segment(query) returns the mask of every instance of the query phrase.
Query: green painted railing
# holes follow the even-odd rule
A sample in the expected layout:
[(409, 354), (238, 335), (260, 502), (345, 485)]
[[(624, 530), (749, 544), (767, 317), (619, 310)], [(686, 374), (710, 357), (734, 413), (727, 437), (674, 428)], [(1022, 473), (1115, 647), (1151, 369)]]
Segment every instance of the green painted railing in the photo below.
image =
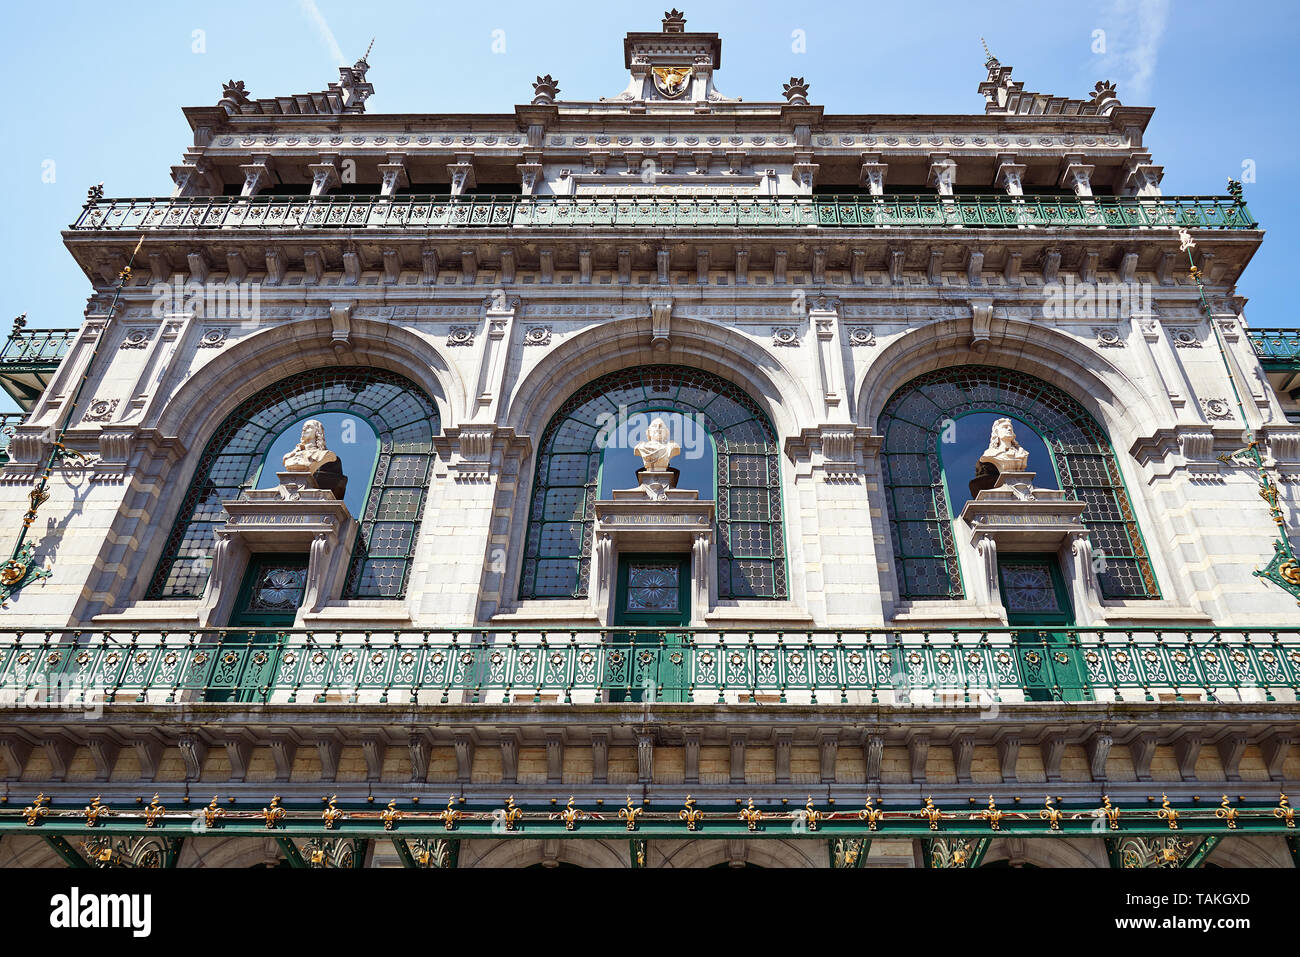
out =
[(25, 413), (0, 413), (0, 466), (8, 461), (8, 447), (17, 426), (21, 424), (27, 417)]
[(57, 365), (66, 354), (79, 330), (74, 328), (64, 329), (17, 329), (11, 333), (0, 351), (0, 366), (35, 365)]
[(1246, 331), (1253, 350), (1264, 364), (1300, 364), (1300, 328), (1290, 329), (1278, 329), (1261, 328)]
[(99, 701), (179, 702), (195, 699), (294, 702), (345, 700), (385, 703), (508, 703), (652, 700), (704, 703), (848, 703), (980, 705), (1023, 700), (1029, 688), (1037, 698), (1061, 700), (1296, 700), (1300, 684), (1300, 630), (1172, 630), (1094, 629), (1047, 634), (1011, 630), (730, 632), (582, 629), (535, 631), (472, 629), (460, 631), (286, 632), (216, 631), (170, 632), (10, 632), (0, 638), (0, 706), (28, 703), (49, 695), (93, 693)]
[(1086, 228), (1195, 228), (1254, 229), (1258, 226), (1245, 205), (1228, 196), (1104, 197), (1082, 200), (1075, 197), (983, 195), (976, 196), (836, 195), (799, 197), (725, 196), (663, 196), (589, 197), (477, 195), (468, 196), (416, 195), (390, 197), (329, 195), (320, 197), (286, 196), (104, 199), (87, 204), (71, 228), (78, 230), (127, 230), (396, 228), (405, 229), (616, 227), (807, 227), (850, 228), (896, 226), (921, 227), (1011, 228), (1020, 226)]

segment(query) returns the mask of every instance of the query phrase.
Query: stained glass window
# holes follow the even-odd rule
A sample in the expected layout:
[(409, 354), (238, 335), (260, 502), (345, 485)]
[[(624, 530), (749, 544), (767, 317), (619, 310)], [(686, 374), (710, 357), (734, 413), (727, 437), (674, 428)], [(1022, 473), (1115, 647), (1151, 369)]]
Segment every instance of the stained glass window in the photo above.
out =
[[(623, 435), (617, 424), (632, 416), (661, 412), (690, 416), (712, 438), (716, 503), (719, 599), (785, 599), (788, 594), (778, 447), (775, 432), (763, 411), (741, 388), (711, 373), (683, 366), (653, 365), (615, 372), (590, 382), (567, 400), (549, 423), (540, 441), (532, 494), (520, 594), (523, 599), (587, 597), (595, 502), (599, 490), (602, 461), (611, 435)], [(630, 472), (625, 487), (636, 483)]]
[[(146, 596), (153, 599), (201, 597), (208, 580), (217, 527), (226, 521), (221, 502), (235, 498), (253, 483), (272, 443), (291, 425), (314, 413), (345, 412), (368, 421), (378, 437), (379, 457), (361, 516), (357, 516), (360, 526), (343, 593), (348, 598), (401, 598), (405, 591), (425, 500), (433, 451), (432, 438), (440, 429), (439, 412), (430, 397), (406, 378), (379, 368), (341, 367), (298, 373), (246, 400), (221, 424), (205, 449)], [(365, 481), (363, 476), (348, 476), (353, 481)]]
[[(907, 599), (964, 598), (939, 448), (945, 427), (970, 412), (1000, 412), (1027, 423), (1042, 438), (1054, 462), (1061, 489), (1087, 505), (1082, 517), (1096, 553), (1105, 557), (1097, 578), (1106, 598), (1159, 598), (1159, 590), (1110, 441), (1086, 409), (1064, 391), (1032, 376), (988, 366), (958, 366), (923, 374), (893, 394), (881, 413), (878, 429), (883, 438), (882, 460), (900, 597)], [(971, 476), (950, 476), (950, 482), (964, 485)]]

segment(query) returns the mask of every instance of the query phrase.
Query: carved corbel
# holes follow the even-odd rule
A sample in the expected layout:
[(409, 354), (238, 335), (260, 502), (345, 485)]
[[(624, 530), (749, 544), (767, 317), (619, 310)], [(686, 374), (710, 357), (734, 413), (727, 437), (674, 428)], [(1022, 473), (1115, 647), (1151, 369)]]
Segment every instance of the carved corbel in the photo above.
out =
[(652, 298), (650, 304), (651, 309), (652, 331), (651, 345), (654, 351), (661, 352), (667, 351), (671, 344), (671, 325), (673, 301), (670, 297)]
[(1090, 179), (1096, 167), (1085, 163), (1082, 154), (1066, 154), (1062, 159), (1062, 171), (1058, 182), (1059, 186), (1071, 188), (1079, 198), (1092, 198)]
[(860, 185), (866, 187), (872, 196), (883, 196), (888, 167), (886, 163), (881, 162), (881, 155), (877, 153), (865, 153), (861, 155), (860, 176)]
[(337, 154), (323, 154), (319, 163), (307, 165), (312, 177), (312, 183), (309, 194), (314, 197), (328, 194), (341, 185), (341, 178), (338, 167), (339, 159)]
[(244, 174), (244, 181), (241, 191), (241, 197), (253, 197), (272, 183), (272, 163), (270, 155), (260, 154), (253, 156), (251, 163), (240, 165), (240, 169)]
[(1004, 153), (998, 155), (995, 160), (996, 170), (994, 184), (1005, 191), (1009, 195), (1015, 197), (1023, 196), (1023, 177), (1027, 169), (1026, 165), (1018, 162), (1014, 154)]
[(269, 285), (279, 285), (283, 282), (287, 269), (286, 256), (281, 248), (268, 248), (265, 253), (266, 273), (266, 280)]
[(401, 153), (388, 154), (387, 162), (378, 165), (378, 171), (381, 177), (381, 185), (380, 196), (391, 197), (400, 189), (409, 187), (409, 179), (406, 167), (406, 155)]
[(991, 340), (991, 322), (993, 311), (993, 299), (973, 299), (969, 302), (972, 313), (972, 336), (969, 344), (971, 349), (979, 355), (983, 356), (987, 353)]

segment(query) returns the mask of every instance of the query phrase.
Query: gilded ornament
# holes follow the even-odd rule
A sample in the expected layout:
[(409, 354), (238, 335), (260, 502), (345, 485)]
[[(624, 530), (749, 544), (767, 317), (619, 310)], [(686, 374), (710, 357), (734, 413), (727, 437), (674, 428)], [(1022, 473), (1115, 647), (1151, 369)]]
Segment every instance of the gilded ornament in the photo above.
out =
[(995, 801), (994, 796), (990, 794), (987, 810), (975, 813), (971, 815), (971, 819), (984, 819), (989, 821), (992, 830), (1000, 830), (1000, 823), (1005, 813), (997, 808)]
[(869, 795), (866, 799), (866, 805), (864, 810), (858, 812), (859, 819), (867, 821), (869, 830), (873, 831), (878, 830), (878, 823), (883, 818), (884, 810), (873, 807), (873, 798)]
[(1278, 807), (1273, 810), (1273, 816), (1283, 820), (1287, 828), (1295, 828), (1295, 809), (1290, 806), (1286, 795), (1283, 792), (1280, 796), (1280, 803)]
[(739, 819), (745, 821), (749, 831), (754, 831), (758, 830), (758, 825), (763, 818), (762, 812), (756, 808), (752, 797), (749, 797), (748, 806), (740, 811), (738, 815)]
[(631, 831), (636, 830), (636, 818), (643, 813), (642, 809), (634, 806), (630, 794), (627, 798), (626, 807), (619, 809), (618, 817), (626, 821), (626, 830)]
[(86, 817), (86, 827), (92, 827), (97, 826), (100, 816), (109, 816), (113, 813), (110, 808), (101, 804), (101, 796), (97, 796), (92, 801), (84, 810)]
[(391, 799), (386, 808), (380, 814), (380, 818), (384, 825), (385, 830), (393, 830), (397, 822), (402, 818), (403, 814), (396, 806), (396, 799)]
[(225, 809), (218, 806), (218, 796), (214, 795), (213, 799), (209, 805), (203, 809), (204, 821), (205, 827), (210, 829), (216, 827), (220, 819), (226, 816)]
[(816, 831), (820, 822), (824, 816), (823, 813), (815, 809), (811, 795), (809, 795), (805, 806), (804, 815), (809, 831)]
[(159, 803), (160, 794), (155, 793), (151, 803), (145, 810), (146, 826), (150, 828), (155, 827), (158, 821), (164, 817), (166, 813), (166, 808)]
[(940, 821), (944, 818), (943, 812), (934, 805), (932, 800), (932, 796), (927, 796), (925, 804), (919, 813), (928, 820), (929, 830), (938, 830)]
[(438, 818), (442, 820), (445, 829), (449, 831), (454, 829), (456, 823), (462, 815), (455, 807), (456, 798), (453, 794), (448, 800), (447, 808), (438, 814)]
[(679, 819), (685, 821), (689, 831), (694, 831), (698, 830), (704, 816), (704, 812), (695, 808), (696, 800), (689, 794), (685, 800), (685, 806), (683, 810), (679, 811)]
[(286, 809), (280, 806), (280, 797), (278, 794), (273, 796), (269, 807), (263, 808), (262, 812), (267, 829), (273, 829), (286, 815)]
[(513, 795), (511, 795), (508, 799), (503, 818), (505, 823), (506, 830), (511, 831), (515, 830), (517, 822), (523, 817), (523, 813), (521, 809), (515, 805)]
[(1170, 805), (1167, 795), (1162, 794), (1162, 804), (1161, 809), (1157, 811), (1157, 815), (1160, 819), (1168, 821), (1169, 827), (1172, 831), (1178, 829), (1177, 821), (1180, 813)]
[(1045, 807), (1039, 811), (1040, 818), (1048, 821), (1050, 825), (1050, 830), (1060, 830), (1060, 822), (1064, 814), (1053, 805), (1053, 798), (1048, 794), (1045, 799)]
[(1103, 795), (1103, 806), (1100, 811), (1107, 818), (1109, 829), (1114, 830), (1119, 830), (1119, 820), (1121, 812), (1119, 808), (1112, 805), (1109, 799), (1108, 795)]
[(1222, 802), (1220, 807), (1215, 812), (1216, 818), (1225, 819), (1228, 829), (1237, 829), (1237, 819), (1240, 811), (1230, 806), (1228, 797), (1226, 794), (1222, 796)]
[[(48, 804), (50, 800), (41, 792), (31, 805), (25, 808), (23, 812), (26, 826), (36, 826), (40, 823), (40, 819), (46, 817), (49, 812)], [(1285, 797), (1283, 797), (1283, 802), (1285, 805)]]
[(337, 807), (337, 794), (330, 796), (327, 807), (324, 810), (322, 815), (326, 829), (334, 829), (338, 821), (347, 816), (346, 813)]
[(573, 806), (575, 798), (571, 794), (565, 809), (560, 812), (560, 817), (564, 821), (566, 830), (575, 830), (577, 820), (583, 812)]

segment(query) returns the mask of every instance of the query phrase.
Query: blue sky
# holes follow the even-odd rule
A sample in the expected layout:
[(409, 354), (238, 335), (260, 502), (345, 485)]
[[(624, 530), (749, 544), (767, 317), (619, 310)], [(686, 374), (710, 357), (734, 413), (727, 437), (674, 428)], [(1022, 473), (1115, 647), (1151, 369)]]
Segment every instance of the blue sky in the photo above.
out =
[[(10, 106), (3, 111), (1, 295), (7, 319), (26, 310), (32, 328), (79, 325), (90, 284), (63, 247), (58, 233), (76, 217), (88, 186), (103, 180), (108, 196), (166, 196), (171, 189), (169, 170), (192, 139), (180, 107), (216, 103), (224, 80), (241, 78), (255, 98), (320, 90), (375, 37), (370, 76), (377, 92), (367, 105), (372, 112), (506, 112), (532, 96), (530, 82), (539, 72), (555, 75), (565, 98), (615, 96), (626, 84), (621, 37), (629, 30), (658, 30), (665, 4), (426, 3), (394, 0), (378, 5), (328, 0), (227, 0), (223, 4), (143, 2), (27, 4), (7, 12)], [(1116, 81), (1122, 103), (1157, 107), (1145, 143), (1164, 170), (1167, 194), (1217, 194), (1253, 160), (1255, 183), (1246, 182), (1246, 200), (1269, 235), (1239, 284), (1252, 327), (1299, 326), (1290, 282), (1300, 241), (1299, 137), (1294, 116), (1300, 85), (1294, 65), (1300, 8), (1286, 0), (1257, 0), (1247, 5), (1205, 2), (999, 3), (795, 3), (773, 0), (733, 3), (692, 1), (685, 5), (689, 29), (720, 33), (724, 63), (715, 80), (724, 95), (773, 100), (791, 74), (811, 83), (810, 99), (833, 112), (930, 113), (982, 112), (982, 37), (1027, 89), (1082, 98), (1100, 78)], [(794, 52), (796, 30), (802, 31), (807, 52)], [(1106, 53), (1092, 52), (1102, 29)]]

